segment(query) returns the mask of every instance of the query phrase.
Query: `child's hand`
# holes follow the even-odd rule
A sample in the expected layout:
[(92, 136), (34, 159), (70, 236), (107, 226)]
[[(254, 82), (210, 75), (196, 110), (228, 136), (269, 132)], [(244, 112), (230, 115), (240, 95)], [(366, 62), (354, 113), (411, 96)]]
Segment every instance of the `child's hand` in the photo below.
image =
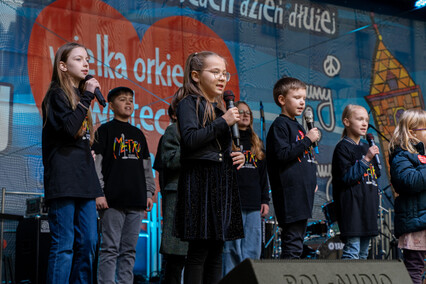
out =
[(265, 217), (268, 214), (269, 210), (269, 205), (267, 204), (261, 204), (261, 208), (260, 213), (261, 213), (261, 217)]
[(320, 135), (318, 130), (317, 128), (313, 128), (309, 130), (306, 135), (311, 141), (313, 143), (317, 141), (318, 140), (319, 140)]
[(91, 150), (91, 152), (94, 162), (96, 159), (96, 154), (94, 150)]
[(231, 152), (231, 156), (233, 161), (233, 165), (240, 165), (237, 168), (238, 171), (245, 163), (245, 157), (243, 153), (239, 152)]
[(93, 93), (94, 93), (95, 89), (97, 88), (101, 89), (99, 82), (94, 78), (92, 78), (88, 80), (85, 83), (85, 89), (90, 92)]
[(96, 198), (96, 209), (99, 210), (108, 209), (109, 207), (105, 197), (103, 196), (101, 197)]
[(152, 198), (147, 198), (147, 207), (146, 212), (150, 212), (151, 211), (153, 206), (153, 202)]
[(365, 159), (368, 163), (369, 162), (373, 159), (375, 155), (380, 153), (379, 150), (378, 146), (376, 145), (371, 146), (368, 150), (367, 155), (366, 153)]
[(237, 107), (233, 107), (233, 108), (228, 109), (226, 113), (221, 117), (225, 119), (225, 120), (229, 127), (233, 125), (237, 122), (240, 121), (240, 117), (238, 112), (238, 108)]

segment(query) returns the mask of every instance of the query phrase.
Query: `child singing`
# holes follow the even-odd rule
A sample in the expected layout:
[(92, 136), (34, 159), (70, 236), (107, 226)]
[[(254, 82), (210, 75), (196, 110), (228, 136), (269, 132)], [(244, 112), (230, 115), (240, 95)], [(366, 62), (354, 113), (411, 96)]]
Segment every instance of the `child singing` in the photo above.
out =
[(237, 239), (244, 237), (241, 214), (239, 195), (234, 165), (242, 166), (246, 160), (242, 152), (232, 152), (231, 147), (232, 143), (230, 126), (238, 122), (239, 118), (238, 110), (235, 106), (226, 111), (223, 106), (222, 95), (230, 78), (230, 74), (226, 69), (226, 60), (210, 50), (191, 54), (186, 61), (184, 73), (184, 95), (177, 108), (177, 123), (181, 138), (181, 171), (179, 179), (175, 224), (175, 233), (177, 237), (189, 241), (188, 251), (184, 274), (184, 282), (188, 284), (199, 283), (217, 283), (222, 277), (222, 254), (224, 241)]
[(333, 188), (333, 196), (335, 204), (337, 218), (342, 240), (345, 244), (343, 250), (342, 259), (366, 259), (368, 255), (368, 250), (371, 237), (378, 235), (377, 217), (379, 202), (379, 196), (377, 178), (380, 177), (380, 171), (374, 158), (379, 152), (378, 147), (374, 145), (370, 147), (366, 142), (361, 140), (361, 136), (365, 136), (368, 128), (369, 116), (365, 108), (358, 105), (347, 105), (344, 110), (342, 116), (342, 120), (345, 128), (343, 132), (341, 141), (336, 145), (333, 155), (332, 166)]
[(91, 102), (94, 98), (94, 90), (101, 87), (94, 77), (81, 85), (89, 71), (88, 54), (84, 46), (74, 43), (67, 43), (58, 49), (54, 59), (52, 80), (42, 104), (43, 121), (42, 140), (42, 151), (44, 170), (44, 179), (45, 195), (49, 208), (48, 216), (51, 236), (51, 245), (48, 263), (47, 283), (93, 283), (93, 263), (97, 241), (97, 216), (95, 199), (103, 194), (96, 173), (93, 157), (89, 146), (93, 141), (93, 131), (90, 107)]

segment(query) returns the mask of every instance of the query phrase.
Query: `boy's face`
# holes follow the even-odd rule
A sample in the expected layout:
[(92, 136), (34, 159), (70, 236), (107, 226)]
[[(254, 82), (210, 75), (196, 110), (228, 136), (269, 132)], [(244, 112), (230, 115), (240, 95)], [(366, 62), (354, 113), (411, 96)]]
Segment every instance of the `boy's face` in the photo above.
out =
[(114, 113), (114, 118), (121, 121), (127, 122), (133, 113), (134, 109), (133, 99), (133, 95), (129, 93), (121, 93), (121, 94), (117, 96), (111, 101), (110, 106), (111, 108)]
[(298, 89), (294, 90), (290, 90), (285, 97), (281, 94), (278, 98), (282, 108), (282, 113), (288, 116), (293, 119), (297, 116), (301, 115), (305, 108), (306, 93), (306, 89)]

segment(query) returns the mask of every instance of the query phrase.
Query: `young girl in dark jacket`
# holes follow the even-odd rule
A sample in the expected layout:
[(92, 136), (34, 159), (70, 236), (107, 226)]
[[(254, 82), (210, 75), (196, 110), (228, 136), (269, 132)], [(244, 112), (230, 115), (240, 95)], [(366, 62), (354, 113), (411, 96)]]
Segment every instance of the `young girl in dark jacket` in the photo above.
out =
[(224, 241), (238, 239), (244, 236), (242, 225), (241, 209), (234, 165), (241, 167), (245, 161), (244, 155), (240, 152), (231, 152), (232, 143), (230, 126), (239, 121), (238, 109), (234, 107), (226, 111), (223, 106), (222, 95), (231, 76), (226, 70), (226, 60), (210, 50), (191, 54), (186, 61), (184, 73), (184, 95), (177, 108), (177, 123), (181, 138), (181, 171), (179, 179), (175, 224), (175, 232), (177, 237), (189, 241), (188, 251), (184, 274), (184, 282), (192, 284), (205, 283), (217, 283), (222, 277), (222, 254)]
[(369, 115), (364, 107), (357, 105), (349, 105), (345, 107), (342, 116), (342, 120), (345, 127), (341, 140), (336, 146), (333, 156), (332, 166), (333, 188), (333, 196), (335, 204), (337, 218), (342, 240), (345, 244), (342, 257), (344, 259), (366, 259), (368, 255), (368, 250), (371, 237), (378, 235), (377, 216), (378, 212), (379, 200), (377, 178), (380, 177), (380, 171), (373, 157), (380, 152), (377, 146), (369, 146), (366, 142), (361, 140), (361, 137), (366, 135), (368, 127)]
[(404, 262), (414, 284), (422, 284), (422, 271), (425, 267), (424, 260), (426, 256), (426, 158), (425, 154), (426, 136), (426, 111), (418, 109), (412, 109), (404, 111), (393, 134), (389, 147), (390, 157), (390, 171), (392, 184), (398, 196), (395, 200), (395, 234), (398, 239), (398, 246), (403, 250)]

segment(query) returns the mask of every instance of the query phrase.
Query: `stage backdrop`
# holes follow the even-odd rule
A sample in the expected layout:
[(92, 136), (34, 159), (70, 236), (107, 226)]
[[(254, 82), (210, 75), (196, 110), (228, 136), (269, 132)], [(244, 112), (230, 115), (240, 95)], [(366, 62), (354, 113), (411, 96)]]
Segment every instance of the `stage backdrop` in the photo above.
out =
[[(297, 77), (308, 84), (307, 108), (313, 109), (316, 126), (320, 129), (322, 136), (317, 157), (319, 190), (316, 196), (315, 218), (323, 218), (320, 206), (331, 198), (331, 162), (333, 150), (341, 136), (343, 126), (341, 119), (342, 110), (348, 103), (363, 105), (370, 113), (370, 123), (377, 131), (370, 129), (380, 147), (382, 164), (387, 166), (387, 144), (401, 110), (409, 108), (424, 108), (423, 91), (426, 87), (426, 27), (425, 22), (303, 0), (243, 0), (176, 0), (172, 1), (70, 0), (46, 1), (0, 0), (0, 186), (12, 191), (43, 192), (43, 169), (41, 153), (41, 137), (42, 123), (40, 105), (50, 81), (54, 54), (63, 43), (75, 41), (87, 46), (90, 57), (90, 73), (100, 81), (104, 97), (113, 86), (128, 86), (135, 91), (135, 112), (130, 122), (141, 129), (147, 137), (152, 159), (155, 155), (158, 141), (168, 123), (167, 109), (173, 93), (182, 85), (184, 62), (189, 53), (210, 49), (225, 57), (232, 77), (227, 87), (235, 93), (238, 99), (246, 101), (254, 111), (255, 130), (262, 138), (281, 109), (273, 102), (272, 89), (275, 82), (283, 76)], [(112, 118), (111, 110), (94, 102), (92, 106), (96, 127)], [(6, 202), (9, 213), (23, 214), (25, 207), (21, 197), (12, 197)], [(390, 183), (386, 171), (380, 180), (380, 188), (387, 189)], [(262, 103), (265, 116), (265, 132), (262, 127), (260, 113)]]

